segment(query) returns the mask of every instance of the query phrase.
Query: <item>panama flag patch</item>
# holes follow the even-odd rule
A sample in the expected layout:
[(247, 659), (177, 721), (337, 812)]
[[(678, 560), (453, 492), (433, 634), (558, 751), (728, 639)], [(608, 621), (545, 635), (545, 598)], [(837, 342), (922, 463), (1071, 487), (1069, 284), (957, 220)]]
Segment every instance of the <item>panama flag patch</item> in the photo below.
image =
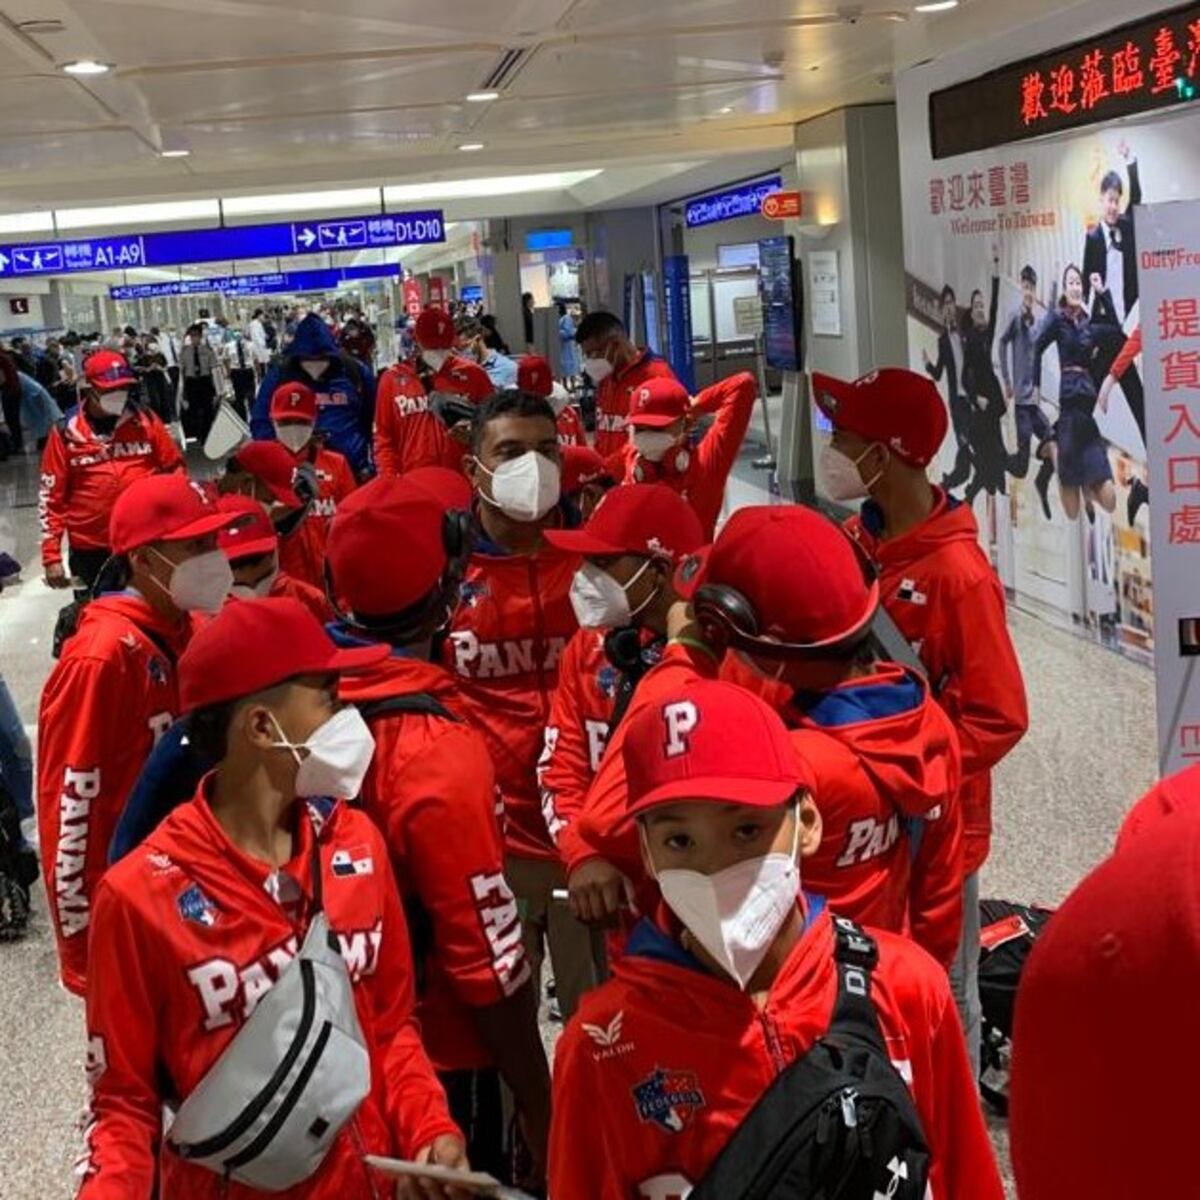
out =
[(337, 877), (362, 876), (374, 874), (373, 860), (366, 845), (347, 849), (335, 851), (331, 861), (332, 874)]

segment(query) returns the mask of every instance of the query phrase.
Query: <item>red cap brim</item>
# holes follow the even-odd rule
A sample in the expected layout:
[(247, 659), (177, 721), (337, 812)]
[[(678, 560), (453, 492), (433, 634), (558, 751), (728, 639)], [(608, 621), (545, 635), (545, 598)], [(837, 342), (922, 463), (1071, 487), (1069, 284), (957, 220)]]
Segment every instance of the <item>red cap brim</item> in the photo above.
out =
[(626, 421), (627, 425), (634, 428), (646, 428), (651, 429), (666, 428), (677, 423), (687, 415), (682, 412), (676, 415), (662, 414), (640, 414), (627, 416)]
[(99, 392), (111, 391), (136, 386), (138, 380), (133, 376), (126, 376), (116, 380), (106, 379), (103, 383), (90, 381), (85, 379), (86, 385)]
[(231, 562), (236, 562), (271, 552), (278, 548), (278, 538), (265, 538), (241, 543), (235, 546), (222, 547), (223, 551)]
[[(845, 381), (815, 371), (811, 377), (811, 383), (813, 399), (823, 414), (837, 426), (837, 411), (841, 404), (849, 395), (854, 385)], [(827, 401), (831, 396), (836, 403), (831, 407)]]
[(182, 541), (202, 537), (208, 534), (217, 532), (234, 524), (239, 520), (239, 514), (234, 513), (220, 512), (196, 520), (168, 533), (149, 540), (155, 541), (170, 542)]
[(692, 599), (697, 589), (704, 583), (709, 559), (714, 547), (710, 544), (687, 556), (681, 561), (674, 575), (674, 586), (677, 593), (685, 600)]
[(293, 488), (282, 485), (277, 485), (258, 477), (270, 491), (275, 499), (291, 508), (300, 508), (304, 503)]
[(631, 819), (652, 808), (679, 801), (693, 801), (723, 804), (739, 804), (755, 807), (772, 808), (785, 804), (801, 789), (811, 790), (811, 782), (799, 775), (795, 780), (756, 780), (743, 777), (698, 776), (675, 780), (664, 784), (643, 795), (626, 809), (626, 816)]
[(368, 670), (380, 664), (388, 658), (392, 649), (385, 644), (367, 646), (339, 649), (334, 652), (326, 666), (326, 670), (339, 674), (354, 674)]
[(645, 551), (630, 550), (607, 542), (589, 533), (586, 528), (571, 530), (546, 530), (543, 535), (546, 541), (555, 548), (585, 556), (619, 556), (632, 553), (644, 554)]

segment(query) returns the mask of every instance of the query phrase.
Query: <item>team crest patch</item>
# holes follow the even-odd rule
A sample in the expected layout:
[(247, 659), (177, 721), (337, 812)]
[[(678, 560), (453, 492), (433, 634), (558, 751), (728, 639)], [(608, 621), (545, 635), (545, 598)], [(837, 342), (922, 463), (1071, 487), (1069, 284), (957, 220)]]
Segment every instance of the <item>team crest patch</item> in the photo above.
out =
[(474, 581), (465, 581), (460, 584), (460, 599), (468, 607), (476, 607), (481, 600), (489, 595), (489, 589), (487, 583)]
[(918, 590), (915, 580), (906, 578), (902, 580), (896, 594), (897, 598), (923, 607), (927, 602), (927, 595)]
[(205, 894), (198, 885), (193, 883), (178, 895), (177, 906), (181, 918), (209, 928), (215, 925), (217, 918), (217, 910), (215, 905)]
[(364, 876), (373, 874), (373, 859), (365, 845), (349, 849), (343, 849), (335, 852), (331, 860), (331, 869), (334, 876), (339, 877)]
[(597, 677), (597, 685), (602, 695), (609, 699), (615, 699), (620, 679), (618, 670), (610, 665), (605, 665), (599, 671)]
[(645, 1123), (654, 1123), (667, 1132), (678, 1134), (689, 1126), (697, 1110), (706, 1104), (694, 1072), (667, 1070), (657, 1067), (650, 1076), (633, 1088), (635, 1106), (640, 1120)]

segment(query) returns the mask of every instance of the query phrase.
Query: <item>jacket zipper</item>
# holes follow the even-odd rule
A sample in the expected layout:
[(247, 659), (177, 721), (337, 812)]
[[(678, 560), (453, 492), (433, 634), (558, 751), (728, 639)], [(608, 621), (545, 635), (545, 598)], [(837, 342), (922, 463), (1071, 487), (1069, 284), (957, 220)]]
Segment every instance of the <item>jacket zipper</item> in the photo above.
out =
[(365, 1162), (367, 1151), (363, 1143), (359, 1126), (357, 1113), (351, 1119), (349, 1129), (352, 1140), (370, 1189), (372, 1200), (381, 1200), (376, 1185), (376, 1181), (370, 1167)]
[(534, 651), (536, 658), (539, 692), (541, 702), (543, 722), (549, 719), (549, 706), (547, 692), (545, 664), (547, 653), (548, 640), (545, 635), (545, 620), (538, 585), (538, 571), (536, 556), (530, 556), (528, 571), (535, 620)]
[(789, 1065), (780, 1041), (776, 1025), (765, 1009), (758, 1013), (766, 1045), (771, 1058), (774, 1075), (778, 1075)]

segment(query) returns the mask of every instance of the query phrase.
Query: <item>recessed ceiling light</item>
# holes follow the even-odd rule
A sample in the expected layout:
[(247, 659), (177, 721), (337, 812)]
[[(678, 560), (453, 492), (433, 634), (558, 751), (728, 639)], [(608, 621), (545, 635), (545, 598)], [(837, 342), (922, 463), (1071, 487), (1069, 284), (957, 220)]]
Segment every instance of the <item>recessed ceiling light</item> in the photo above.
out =
[(481, 103), (495, 100), (499, 97), (500, 93), (496, 91), (478, 91), (466, 94), (466, 100), (470, 102)]
[(930, 2), (916, 4), (914, 11), (923, 14), (930, 14), (943, 12), (951, 10), (958, 6), (959, 0), (930, 0)]
[(718, 110), (720, 115), (729, 115), (734, 111), (734, 107), (730, 105), (727, 105)]
[(104, 63), (87, 59), (66, 63), (60, 69), (65, 73), (76, 76), (92, 76), (106, 74), (112, 70), (112, 64)]
[(187, 149), (172, 149), (160, 151), (160, 157), (169, 159), (174, 158), (184, 158), (190, 156), (191, 151)]
[(464, 152), (473, 152), (482, 150), (484, 148), (484, 144), (479, 142), (473, 143), (465, 143), (457, 145), (458, 150)]

